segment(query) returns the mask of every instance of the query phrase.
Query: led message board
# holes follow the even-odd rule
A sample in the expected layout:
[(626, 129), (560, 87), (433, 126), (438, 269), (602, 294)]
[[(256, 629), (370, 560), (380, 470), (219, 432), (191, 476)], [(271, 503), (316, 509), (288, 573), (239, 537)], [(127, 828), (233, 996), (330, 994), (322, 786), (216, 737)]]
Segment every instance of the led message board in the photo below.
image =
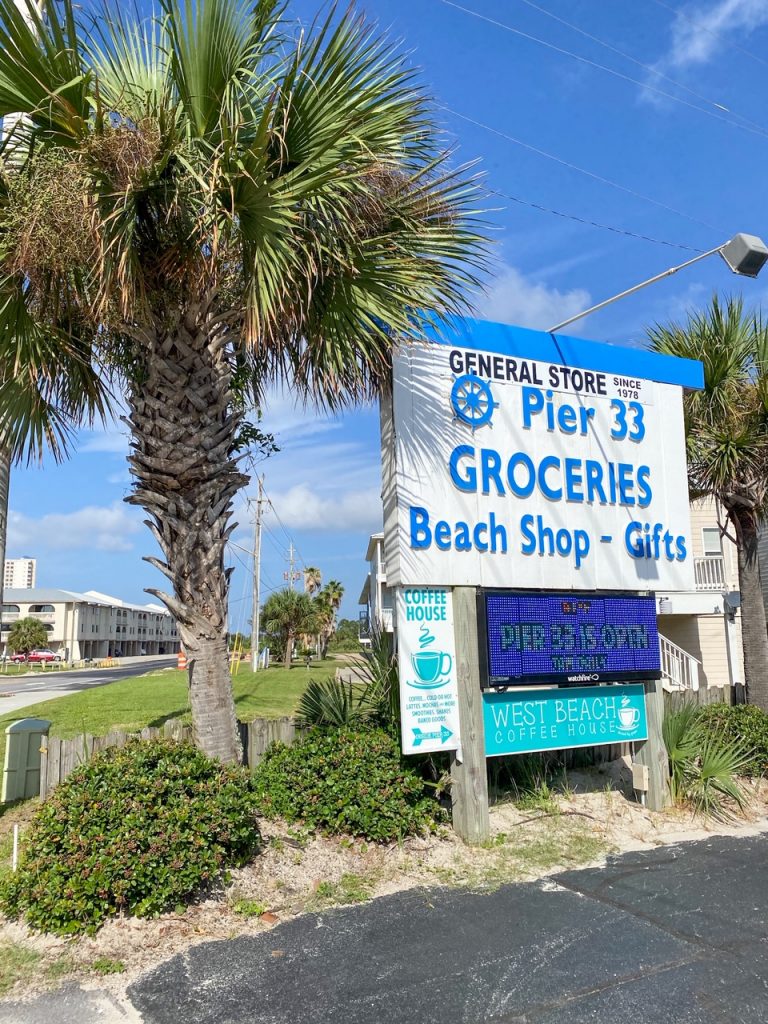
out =
[(633, 681), (659, 678), (661, 671), (654, 597), (585, 595), (569, 593), (522, 593), (481, 591), (478, 620), (481, 634), (481, 677), (484, 688), (543, 683), (580, 684), (604, 681)]

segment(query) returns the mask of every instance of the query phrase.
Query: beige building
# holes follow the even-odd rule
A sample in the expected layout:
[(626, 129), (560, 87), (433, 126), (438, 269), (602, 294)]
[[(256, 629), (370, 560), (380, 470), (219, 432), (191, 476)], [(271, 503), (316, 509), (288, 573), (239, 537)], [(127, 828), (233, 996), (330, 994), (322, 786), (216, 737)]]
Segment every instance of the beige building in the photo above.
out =
[(7, 642), (12, 624), (21, 618), (32, 617), (39, 619), (49, 635), (48, 647), (73, 660), (105, 658), (111, 656), (124, 656), (168, 654), (179, 651), (179, 639), (177, 625), (167, 610), (158, 605), (131, 605), (111, 596), (92, 591), (83, 594), (51, 588), (5, 589), (3, 597), (0, 642), (1, 653), (9, 653)]
[(36, 583), (36, 559), (24, 556), (19, 558), (5, 560), (4, 571), (4, 588), (34, 588)]
[(743, 663), (740, 602), (736, 545), (727, 535), (721, 535), (717, 506), (714, 499), (708, 498), (691, 504), (691, 529), (696, 588), (688, 593), (658, 594), (658, 626), (661, 639), (662, 667), (667, 689), (685, 689), (699, 686), (723, 686), (743, 683)]

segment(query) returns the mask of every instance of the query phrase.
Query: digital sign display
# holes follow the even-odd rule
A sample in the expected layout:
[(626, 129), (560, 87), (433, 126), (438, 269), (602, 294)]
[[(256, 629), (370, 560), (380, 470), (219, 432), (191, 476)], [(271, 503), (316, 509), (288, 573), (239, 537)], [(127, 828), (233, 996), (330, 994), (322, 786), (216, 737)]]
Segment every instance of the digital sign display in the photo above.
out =
[(660, 677), (660, 655), (654, 597), (500, 592), (481, 592), (478, 622), (486, 637), (481, 638), (481, 674), (483, 687), (498, 687), (536, 683), (581, 684), (614, 681), (636, 681)]

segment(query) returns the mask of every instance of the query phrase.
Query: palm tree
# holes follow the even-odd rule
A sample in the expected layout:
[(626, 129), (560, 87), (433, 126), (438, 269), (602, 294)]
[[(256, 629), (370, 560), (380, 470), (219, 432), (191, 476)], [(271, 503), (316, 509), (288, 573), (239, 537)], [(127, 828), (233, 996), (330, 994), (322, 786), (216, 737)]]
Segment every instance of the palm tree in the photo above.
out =
[(283, 647), (284, 667), (290, 669), (294, 642), (298, 636), (315, 632), (317, 623), (315, 606), (308, 594), (286, 589), (272, 594), (264, 605), (262, 613), (265, 630), (269, 633), (277, 636)]
[(321, 569), (314, 567), (305, 567), (303, 571), (304, 583), (305, 592), (311, 595), (319, 588), (322, 578)]
[(316, 600), (319, 611), (321, 628), (320, 629), (320, 641), (322, 658), (326, 655), (329, 642), (335, 632), (336, 624), (336, 614), (344, 594), (344, 587), (338, 580), (330, 580), (317, 595)]
[(319, 651), (321, 658), (325, 658), (329, 642), (335, 630), (335, 610), (325, 588), (314, 597), (314, 604), (316, 612), (316, 617)]
[(37, 619), (33, 617), (26, 617), (15, 622), (10, 631), (7, 644), (7, 649), (15, 653), (22, 653), (26, 654), (35, 649), (48, 647), (49, 641), (49, 636), (43, 624)]
[(338, 610), (340, 606), (344, 593), (344, 587), (338, 580), (331, 580), (322, 588), (334, 610)]
[(701, 360), (704, 366), (704, 390), (686, 394), (684, 401), (690, 497), (713, 496), (726, 514), (722, 530), (732, 529), (737, 548), (739, 584), (741, 599), (745, 684), (748, 700), (768, 711), (768, 637), (758, 564), (758, 530), (768, 508), (768, 328), (757, 315), (745, 314), (741, 299), (729, 299), (724, 306), (715, 296), (707, 310), (689, 315), (686, 325), (656, 326), (648, 331), (653, 350), (681, 357)]
[(0, 117), (12, 111), (26, 115), (13, 127), (21, 162), (0, 180), (0, 436), (6, 431), (16, 458), (39, 457), (47, 445), (64, 452), (72, 425), (115, 408), (115, 396), (124, 397), (131, 436), (132, 503), (142, 506), (163, 557), (146, 559), (168, 579), (168, 589), (149, 588), (176, 617), (190, 666), (189, 695), (196, 741), (207, 753), (229, 762), (241, 757), (226, 649), (228, 582), (224, 561), (234, 497), (248, 480), (240, 470), (248, 411), (272, 381), (286, 382), (297, 395), (331, 410), (373, 398), (388, 384), (393, 347), (440, 317), (462, 312), (488, 251), (474, 212), (479, 187), (466, 170), (449, 166), (427, 101), (400, 54), (351, 11), (298, 34), (284, 19), (280, 0), (159, 0), (162, 17), (141, 21), (117, 6), (96, 21), (70, 0), (51, 6), (44, 21), (29, 2), (29, 25), (11, 0), (0, 0)]

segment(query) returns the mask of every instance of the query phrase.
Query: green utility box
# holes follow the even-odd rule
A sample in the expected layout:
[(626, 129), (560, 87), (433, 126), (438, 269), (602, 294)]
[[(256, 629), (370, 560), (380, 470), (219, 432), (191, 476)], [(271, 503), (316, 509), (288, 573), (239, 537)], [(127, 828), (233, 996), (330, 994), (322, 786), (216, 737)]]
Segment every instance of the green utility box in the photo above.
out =
[(40, 792), (41, 749), (43, 737), (47, 737), (51, 724), (48, 720), (29, 718), (12, 723), (6, 730), (5, 758), (0, 802), (6, 803), (38, 796)]

